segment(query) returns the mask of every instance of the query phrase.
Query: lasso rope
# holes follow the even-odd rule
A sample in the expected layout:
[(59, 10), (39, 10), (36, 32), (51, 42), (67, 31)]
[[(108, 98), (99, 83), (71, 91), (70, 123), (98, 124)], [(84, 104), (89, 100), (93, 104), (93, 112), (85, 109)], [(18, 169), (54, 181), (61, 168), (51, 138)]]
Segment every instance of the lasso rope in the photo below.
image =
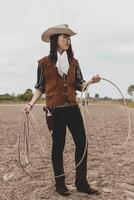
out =
[(131, 121), (129, 112), (127, 104), (122, 92), (121, 91), (113, 82), (108, 80), (109, 79), (102, 78), (100, 79), (108, 82), (115, 86), (121, 95), (125, 106), (126, 107), (126, 111), (128, 118), (128, 131), (127, 136), (123, 144), (119, 146), (114, 146), (107, 142), (101, 135), (94, 120), (93, 119), (92, 115), (90, 114), (88, 109), (87, 106), (87, 92), (89, 87), (92, 83), (93, 80), (92, 79), (85, 84), (82, 90), (81, 95), (81, 100), (82, 102), (83, 94), (83, 93), (86, 87), (86, 92), (85, 97), (86, 95), (85, 101), (85, 105), (88, 116), (90, 117), (93, 123), (97, 133), (101, 140), (107, 145), (113, 149), (119, 149), (124, 147), (127, 143), (130, 137), (131, 131)]

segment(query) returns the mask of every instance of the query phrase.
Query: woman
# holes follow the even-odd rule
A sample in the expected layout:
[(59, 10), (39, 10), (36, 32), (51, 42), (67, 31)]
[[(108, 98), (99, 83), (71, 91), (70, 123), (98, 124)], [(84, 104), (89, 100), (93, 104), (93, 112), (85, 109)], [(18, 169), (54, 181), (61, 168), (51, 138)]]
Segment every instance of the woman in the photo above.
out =
[[(52, 139), (53, 143), (52, 150), (52, 161), (55, 178), (55, 182), (56, 191), (60, 194), (69, 197), (70, 193), (65, 183), (65, 175), (60, 177), (55, 177), (59, 175), (64, 174), (63, 159), (63, 154), (65, 142), (66, 134), (66, 126), (68, 127), (73, 138), (76, 147), (75, 154), (75, 164), (77, 165), (81, 159), (83, 155), (86, 141), (86, 137), (85, 130), (82, 117), (79, 106), (76, 100), (76, 90), (82, 91), (83, 86), (86, 82), (83, 78), (81, 70), (79, 64), (78, 60), (74, 58), (74, 55), (72, 50), (71, 41), (70, 37), (76, 34), (73, 30), (71, 30), (67, 24), (63, 24), (51, 27), (44, 32), (41, 37), (44, 42), (50, 42), (50, 54), (38, 60), (37, 81), (35, 88), (35, 92), (31, 101), (26, 105), (22, 111), (25, 113), (28, 113), (39, 99), (44, 92), (46, 95), (46, 106), (52, 114), (53, 118), (53, 122)], [(99, 194), (97, 190), (92, 188), (89, 184), (87, 178), (87, 150), (85, 156), (81, 164), (76, 168), (75, 181), (75, 186), (79, 192), (83, 192), (89, 194)], [(100, 82), (100, 77), (97, 75), (92, 77), (93, 83)]]

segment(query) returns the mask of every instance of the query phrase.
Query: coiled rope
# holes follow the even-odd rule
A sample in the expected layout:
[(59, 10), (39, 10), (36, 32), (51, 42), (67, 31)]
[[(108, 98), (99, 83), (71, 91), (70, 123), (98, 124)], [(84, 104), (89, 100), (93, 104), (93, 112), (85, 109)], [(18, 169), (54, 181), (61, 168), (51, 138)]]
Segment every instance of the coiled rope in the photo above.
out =
[(81, 95), (81, 102), (83, 98), (83, 93), (86, 87), (86, 91), (85, 96), (86, 96), (85, 101), (85, 107), (88, 115), (91, 119), (93, 123), (97, 133), (100, 139), (107, 145), (111, 148), (114, 149), (119, 149), (124, 147), (127, 143), (130, 137), (131, 131), (131, 120), (128, 108), (127, 103), (123, 95), (123, 94), (119, 88), (111, 81), (107, 79), (103, 78), (100, 79), (108, 82), (114, 86), (115, 86), (115, 87), (119, 92), (121, 94), (124, 105), (125, 105), (126, 111), (128, 118), (128, 131), (127, 136), (123, 144), (119, 146), (114, 146), (107, 142), (101, 135), (98, 129), (94, 119), (93, 118), (87, 107), (87, 92), (89, 87), (92, 83), (93, 80), (92, 79), (85, 84), (82, 90)]

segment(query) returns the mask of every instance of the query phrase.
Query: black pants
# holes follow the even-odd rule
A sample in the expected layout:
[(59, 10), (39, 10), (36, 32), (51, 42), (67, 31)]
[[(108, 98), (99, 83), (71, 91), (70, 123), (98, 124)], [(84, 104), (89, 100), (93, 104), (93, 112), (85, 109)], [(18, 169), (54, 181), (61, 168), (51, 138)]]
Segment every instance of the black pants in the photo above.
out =
[[(53, 143), (52, 148), (52, 158), (53, 168), (55, 176), (57, 176), (64, 173), (63, 158), (63, 154), (66, 136), (66, 126), (68, 127), (72, 135), (75, 145), (75, 165), (77, 165), (80, 161), (83, 155), (85, 149), (86, 141), (86, 135), (83, 121), (82, 116), (80, 109), (78, 105), (74, 105), (76, 106), (71, 106), (55, 108), (53, 110), (53, 126), (52, 139)], [(87, 150), (83, 160), (80, 165), (76, 168), (76, 177), (75, 175), (76, 180), (83, 179), (81, 178), (86, 178), (87, 174)], [(56, 178), (56, 181), (65, 179), (65, 176), (63, 176), (59, 178)]]

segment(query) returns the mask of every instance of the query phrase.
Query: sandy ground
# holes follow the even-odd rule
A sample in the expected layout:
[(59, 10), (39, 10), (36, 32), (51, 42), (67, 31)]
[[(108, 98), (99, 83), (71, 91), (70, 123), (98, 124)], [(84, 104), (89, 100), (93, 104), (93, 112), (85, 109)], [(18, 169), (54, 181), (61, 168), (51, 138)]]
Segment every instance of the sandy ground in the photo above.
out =
[[(42, 105), (35, 105), (32, 111), (39, 126), (39, 130), (42, 137), (42, 141), (46, 146), (47, 150), (47, 154), (45, 157), (42, 151), (37, 134), (33, 130), (30, 125), (30, 149), (31, 161), (29, 165), (26, 165), (23, 154), (22, 155), (22, 161), (28, 173), (29, 173), (36, 178), (32, 179), (25, 174), (20, 167), (18, 161), (18, 156), (17, 147), (13, 153), (12, 151), (16, 143), (23, 115), (21, 112), (23, 105), (11, 106), (0, 106), (0, 107), (0, 200), (35, 200), (50, 199), (55, 200), (70, 199), (77, 200), (75, 199), (84, 200), (89, 199), (96, 200), (100, 199), (105, 200), (116, 199), (120, 200), (125, 199), (130, 200), (134, 199), (134, 119), (134, 110), (129, 108), (129, 110), (131, 117), (131, 136), (127, 144), (123, 149), (115, 150), (112, 149), (103, 142), (98, 136), (91, 120), (86, 112), (84, 113), (86, 131), (89, 145), (88, 148), (88, 179), (90, 184), (101, 192), (100, 196), (90, 195), (77, 192), (74, 183), (75, 172), (74, 165), (74, 157), (75, 147), (70, 133), (67, 128), (66, 143), (64, 153), (64, 168), (66, 173), (69, 169), (74, 169), (66, 178), (66, 183), (71, 192), (71, 196), (67, 198), (58, 195), (54, 190), (54, 182), (51, 158), (51, 134), (46, 127), (45, 118), (45, 114), (42, 109)], [(128, 132), (128, 120), (127, 115), (123, 106), (115, 105), (88, 105), (88, 109), (93, 116), (100, 133), (106, 141), (113, 145), (121, 145), (124, 141)], [(22, 145), (23, 143), (23, 137), (22, 139)]]

